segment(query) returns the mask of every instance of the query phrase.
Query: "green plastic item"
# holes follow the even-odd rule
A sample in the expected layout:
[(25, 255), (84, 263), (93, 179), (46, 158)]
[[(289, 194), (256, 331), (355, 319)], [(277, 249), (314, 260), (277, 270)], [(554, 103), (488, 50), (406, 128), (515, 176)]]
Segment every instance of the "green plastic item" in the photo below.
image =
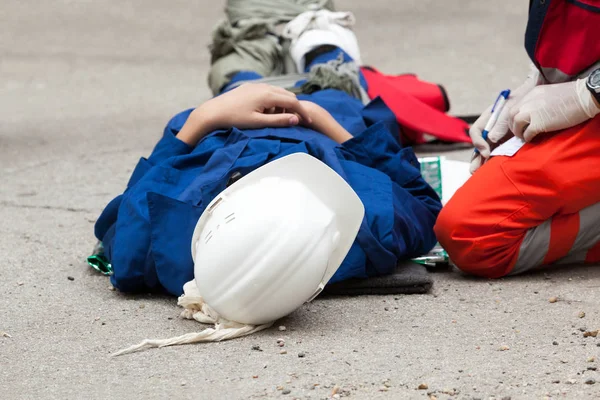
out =
[[(429, 157), (418, 158), (421, 166), (421, 172), (424, 179), (435, 191), (441, 199), (442, 197), (442, 157), (433, 156)], [(450, 261), (446, 251), (438, 243), (429, 253), (423, 256), (412, 259), (415, 262), (428, 267), (448, 266)]]
[(446, 251), (438, 244), (429, 252), (429, 253), (423, 256), (412, 259), (415, 262), (423, 265), (429, 267), (433, 267), (448, 266), (450, 262), (449, 257)]
[(422, 157), (424, 158), (419, 158), (421, 173), (424, 179), (436, 192), (441, 200), (442, 196), (442, 172), (441, 157)]
[(87, 259), (87, 263), (93, 268), (97, 271), (104, 275), (113, 275), (113, 270), (112, 265), (104, 254), (104, 250), (102, 242), (98, 242), (95, 247), (91, 255)]

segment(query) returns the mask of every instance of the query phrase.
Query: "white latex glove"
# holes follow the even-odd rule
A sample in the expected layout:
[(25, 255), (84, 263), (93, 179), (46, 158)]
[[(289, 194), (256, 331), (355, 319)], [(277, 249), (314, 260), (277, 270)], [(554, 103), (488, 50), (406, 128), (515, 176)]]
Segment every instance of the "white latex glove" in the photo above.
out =
[(600, 113), (600, 108), (595, 102), (586, 85), (586, 77), (572, 82), (539, 86), (532, 90), (518, 103), (510, 109), (510, 128), (514, 135), (522, 138), (525, 142), (529, 142), (540, 133), (557, 131), (575, 126), (592, 118)]
[(509, 112), (513, 106), (517, 104), (532, 90), (537, 86), (543, 83), (543, 79), (538, 69), (532, 64), (530, 64), (530, 73), (524, 82), (516, 89), (512, 91), (496, 123), (489, 133), (487, 142), (481, 135), (491, 115), (493, 104), (489, 106), (473, 124), (470, 129), (469, 133), (475, 147), (480, 152), (474, 154), (471, 163), (470, 170), (473, 174), (490, 156), (491, 149), (490, 142), (496, 144), (505, 137), (509, 132), (509, 127), (510, 117)]

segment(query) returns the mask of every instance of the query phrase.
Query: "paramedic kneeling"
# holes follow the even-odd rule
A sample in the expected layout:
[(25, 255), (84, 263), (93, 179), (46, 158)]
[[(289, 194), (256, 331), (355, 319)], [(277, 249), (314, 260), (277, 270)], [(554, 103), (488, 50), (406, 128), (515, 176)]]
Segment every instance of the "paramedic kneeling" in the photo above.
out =
[[(491, 114), (489, 107), (474, 124), (470, 133), (478, 153), (474, 156), (471, 166), (472, 176), (442, 210), (435, 228), (437, 237), (457, 266), (465, 272), (491, 278), (520, 273), (547, 265), (600, 261), (600, 167), (600, 79), (600, 0), (535, 0), (530, 2), (529, 19), (525, 36), (525, 48), (534, 64), (528, 77), (520, 87), (513, 91), (496, 124), (485, 141), (482, 131)], [(490, 156), (490, 152), (499, 143), (514, 135), (526, 142), (513, 156)]]

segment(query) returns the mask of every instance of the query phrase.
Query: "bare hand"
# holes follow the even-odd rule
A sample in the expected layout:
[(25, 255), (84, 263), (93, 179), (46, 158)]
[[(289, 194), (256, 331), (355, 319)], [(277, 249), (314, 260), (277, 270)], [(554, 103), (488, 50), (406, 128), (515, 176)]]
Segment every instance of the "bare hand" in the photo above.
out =
[(285, 127), (297, 125), (302, 121), (313, 122), (308, 112), (294, 94), (281, 88), (264, 84), (247, 83), (208, 101), (193, 111), (178, 135), (179, 139), (191, 145), (196, 145), (200, 139), (208, 133), (217, 129), (225, 129), (233, 127), (241, 129), (254, 129), (270, 127)]
[(342, 125), (337, 122), (329, 112), (318, 105), (310, 101), (300, 101), (301, 105), (307, 110), (311, 118), (311, 121), (301, 120), (301, 124), (309, 128), (319, 132), (327, 136), (338, 143), (342, 143), (352, 138), (352, 136)]

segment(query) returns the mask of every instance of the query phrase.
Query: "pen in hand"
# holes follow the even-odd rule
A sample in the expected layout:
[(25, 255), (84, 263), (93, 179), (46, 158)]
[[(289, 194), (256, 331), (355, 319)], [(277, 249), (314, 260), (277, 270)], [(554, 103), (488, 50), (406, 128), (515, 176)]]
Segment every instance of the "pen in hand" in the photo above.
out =
[[(483, 139), (487, 141), (489, 132), (492, 130), (498, 119), (503, 109), (510, 94), (510, 90), (508, 89), (503, 91), (499, 94), (493, 107), (492, 106), (491, 115), (482, 133)], [(479, 154), (478, 149), (475, 149), (475, 155)]]

